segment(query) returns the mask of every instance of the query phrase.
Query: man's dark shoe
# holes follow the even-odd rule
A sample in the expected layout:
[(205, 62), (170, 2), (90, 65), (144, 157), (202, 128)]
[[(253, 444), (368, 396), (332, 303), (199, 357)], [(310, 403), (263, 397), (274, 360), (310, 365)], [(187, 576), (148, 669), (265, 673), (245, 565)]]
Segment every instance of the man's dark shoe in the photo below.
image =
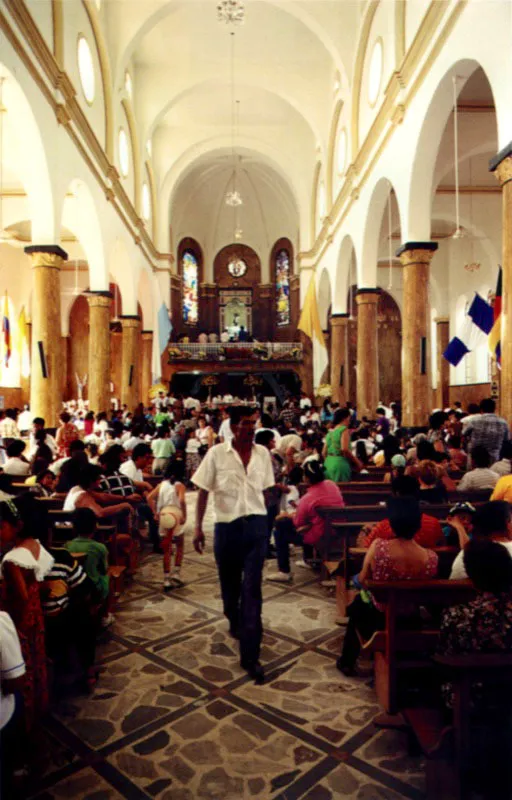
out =
[(263, 685), (265, 681), (265, 675), (264, 670), (262, 666), (259, 661), (252, 663), (248, 663), (241, 660), (240, 664), (243, 669), (246, 670), (250, 677), (254, 680), (257, 685)]
[(240, 637), (238, 626), (232, 623), (231, 622), (229, 629), (229, 633), (231, 637), (238, 640)]
[(161, 546), (155, 544), (153, 547), (153, 553), (156, 554), (163, 554), (163, 550)]

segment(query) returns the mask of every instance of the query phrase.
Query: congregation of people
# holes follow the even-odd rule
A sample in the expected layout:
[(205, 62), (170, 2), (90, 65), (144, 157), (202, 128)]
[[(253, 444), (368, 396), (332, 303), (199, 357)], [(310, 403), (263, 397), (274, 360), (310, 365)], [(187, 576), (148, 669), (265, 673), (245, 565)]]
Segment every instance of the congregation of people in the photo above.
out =
[[(324, 564), (332, 565), (332, 540), (326, 532), (325, 508), (348, 510), (358, 485), (379, 475), (382, 513), (377, 521), (361, 523), (356, 544), (363, 549), (361, 568), (353, 573), (346, 618), (332, 620), (346, 627), (337, 667), (345, 675), (357, 674), (362, 645), (386, 625), (386, 606), (372, 596), (371, 582), (437, 580), (441, 575), (440, 549), (452, 548), (453, 560), (444, 578), (471, 581), (477, 593), (472, 601), (445, 609), (440, 620), (438, 650), (446, 654), (512, 652), (512, 445), (508, 422), (498, 415), (492, 398), (475, 405), (433, 411), (425, 428), (416, 432), (402, 427), (400, 404), (379, 405), (373, 419), (360, 418), (350, 403), (343, 407), (327, 398), (321, 405), (305, 395), (267, 403), (225, 395), (203, 400), (160, 392), (149, 407), (141, 404), (132, 413), (125, 407), (95, 414), (82, 403), (65, 404), (57, 430), (49, 430), (43, 418), (33, 418), (29, 408), (0, 411), (1, 463), (0, 490), (2, 677), (3, 700), (0, 719), (4, 757), (3, 789), (7, 798), (20, 772), (27, 768), (40, 723), (55, 698), (93, 690), (101, 678), (95, 660), (96, 643), (114, 623), (120, 573), (126, 582), (135, 574), (145, 547), (162, 557), (162, 589), (171, 596), (186, 584), (186, 553), (191, 543), (200, 554), (206, 545), (203, 523), (209, 494), (213, 495), (215, 519), (215, 552), (224, 607), (231, 635), (239, 641), (241, 664), (258, 685), (266, 679), (259, 652), (262, 638), (262, 578), (275, 583), (290, 583), (299, 569), (325, 574)], [(187, 533), (187, 492), (198, 489), (194, 535)], [(332, 567), (326, 583), (328, 591), (338, 573)], [(446, 691), (439, 687), (439, 702), (450, 705)], [(435, 509), (444, 504), (446, 511), (440, 519)]]

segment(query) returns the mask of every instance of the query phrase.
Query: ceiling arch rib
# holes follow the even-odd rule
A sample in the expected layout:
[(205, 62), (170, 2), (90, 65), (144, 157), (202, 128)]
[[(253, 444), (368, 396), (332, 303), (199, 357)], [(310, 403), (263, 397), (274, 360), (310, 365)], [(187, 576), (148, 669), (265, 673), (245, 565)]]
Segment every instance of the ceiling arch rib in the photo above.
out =
[[(350, 27), (346, 24), (348, 17), (356, 28), (358, 21), (358, 13), (357, 3), (352, 0), (345, 0), (343, 12), (340, 8), (340, 4), (329, 2), (323, 4), (323, 18), (319, 21), (318, 4), (315, 4), (315, 14), (308, 9), (308, 3), (291, 2), (287, 0), (260, 0), (267, 7), (266, 14), (269, 6), (300, 23), (320, 44), (331, 61), (340, 74), (343, 86), (348, 87), (348, 72), (344, 65), (351, 65), (353, 58), (353, 36), (343, 36), (343, 31)], [(192, 4), (183, 0), (157, 0), (141, 3), (137, 0), (130, 0), (130, 13), (126, 13), (128, 3), (118, 4), (109, 4), (109, 29), (116, 32), (112, 39), (115, 68), (116, 86), (122, 84), (125, 69), (135, 54), (140, 44), (150, 31), (170, 17), (177, 14), (184, 8), (194, 6), (194, 12), (197, 18), (197, 2)], [(248, 24), (250, 25), (257, 4), (252, 2), (248, 8)], [(217, 24), (214, 5), (205, 6), (210, 13), (212, 22)], [(336, 43), (343, 43), (346, 51), (342, 54)], [(272, 26), (268, 25), (266, 31)]]

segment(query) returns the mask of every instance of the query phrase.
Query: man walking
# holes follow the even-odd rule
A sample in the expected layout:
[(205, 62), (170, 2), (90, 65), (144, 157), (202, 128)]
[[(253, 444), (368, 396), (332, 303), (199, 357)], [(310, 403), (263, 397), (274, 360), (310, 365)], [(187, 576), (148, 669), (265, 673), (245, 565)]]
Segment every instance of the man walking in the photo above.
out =
[(269, 451), (261, 445), (253, 443), (256, 417), (254, 409), (240, 406), (229, 409), (233, 439), (212, 447), (207, 453), (192, 480), (200, 490), (198, 495), (194, 546), (197, 552), (203, 553), (205, 541), (203, 522), (209, 492), (213, 492), (215, 513), (214, 550), (221, 587), (225, 615), (229, 621), (231, 634), (240, 640), (241, 665), (258, 684), (264, 683), (264, 672), (259, 660), (262, 631), (261, 611), (262, 607), (261, 581), (267, 546), (267, 513), (264, 492), (274, 485), (274, 476)]

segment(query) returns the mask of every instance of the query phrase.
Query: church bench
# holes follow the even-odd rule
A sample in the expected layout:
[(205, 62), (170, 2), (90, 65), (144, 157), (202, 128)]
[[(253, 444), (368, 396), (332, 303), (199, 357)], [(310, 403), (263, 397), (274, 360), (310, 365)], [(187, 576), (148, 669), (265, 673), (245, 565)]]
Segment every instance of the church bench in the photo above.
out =
[[(497, 761), (500, 769), (498, 791), (503, 798), (510, 796), (512, 776), (508, 753), (508, 736), (510, 729), (512, 674), (512, 654), (493, 654), (433, 655), (433, 661), (442, 673), (442, 678), (451, 683), (453, 696), (453, 713), (442, 707), (422, 707), (404, 708), (403, 715), (409, 727), (409, 733), (426, 759), (426, 800), (463, 800), (470, 795), (474, 780), (470, 770), (474, 765), (475, 750), (481, 746), (473, 741), (477, 729), (470, 699), (471, 685), (477, 681), (497, 688), (504, 701), (498, 716), (485, 708), (478, 721), (479, 741), (488, 744), (489, 751), (498, 744)], [(488, 786), (489, 780), (489, 766), (487, 761), (484, 768), (483, 782)]]
[[(370, 581), (366, 584), (377, 602), (385, 604), (385, 623), (383, 631), (378, 631), (366, 642), (362, 643), (362, 654), (374, 654), (375, 687), (378, 701), (387, 713), (394, 714), (399, 710), (399, 682), (404, 673), (417, 670), (432, 671), (431, 655), (436, 651), (438, 637), (438, 621), (434, 617), (426, 624), (410, 619), (411, 609), (425, 608), (438, 611), (455, 604), (466, 603), (475, 596), (476, 591), (470, 581), (436, 580), (382, 582)], [(409, 616), (408, 627), (404, 629), (400, 626), (400, 621)]]

